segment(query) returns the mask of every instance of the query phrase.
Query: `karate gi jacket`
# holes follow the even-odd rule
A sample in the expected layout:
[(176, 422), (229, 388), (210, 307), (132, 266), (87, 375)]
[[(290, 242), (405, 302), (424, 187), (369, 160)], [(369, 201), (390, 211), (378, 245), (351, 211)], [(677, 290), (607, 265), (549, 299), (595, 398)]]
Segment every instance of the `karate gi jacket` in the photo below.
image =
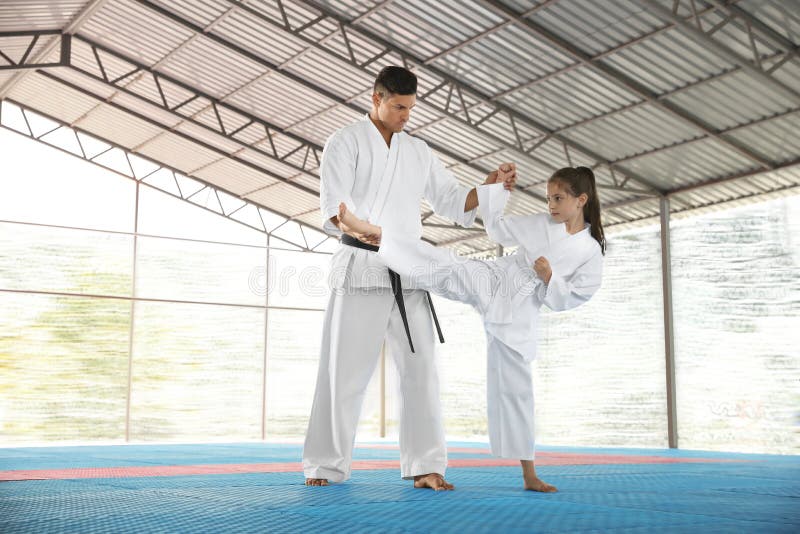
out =
[[(484, 319), (486, 331), (518, 352), (529, 362), (536, 357), (538, 314), (543, 303), (556, 312), (572, 309), (588, 301), (601, 285), (603, 257), (600, 245), (591, 235), (589, 223), (579, 233), (569, 235), (565, 224), (555, 222), (549, 214), (517, 215), (503, 215), (510, 193), (500, 184), (478, 186), (479, 207), (488, 236), (499, 245), (519, 247), (515, 253), (490, 262), (498, 277), (495, 293), (489, 297)], [(536, 275), (532, 265), (538, 257), (545, 257), (551, 265), (552, 275), (547, 285)]]
[[(330, 235), (339, 236), (342, 232), (330, 222), (330, 218), (338, 214), (339, 202), (345, 202), (348, 209), (358, 217), (410, 238), (419, 239), (422, 235), (420, 204), (422, 199), (427, 200), (435, 212), (465, 227), (470, 227), (475, 220), (476, 210), (464, 211), (466, 197), (471, 189), (460, 184), (423, 140), (410, 136), (404, 132), (394, 133), (389, 146), (366, 114), (362, 120), (341, 129), (330, 137), (324, 149), (321, 164), (321, 183), (320, 198), (324, 229)], [(330, 282), (333, 289), (344, 287), (391, 287), (387, 269), (371, 251), (342, 245), (332, 258)]]

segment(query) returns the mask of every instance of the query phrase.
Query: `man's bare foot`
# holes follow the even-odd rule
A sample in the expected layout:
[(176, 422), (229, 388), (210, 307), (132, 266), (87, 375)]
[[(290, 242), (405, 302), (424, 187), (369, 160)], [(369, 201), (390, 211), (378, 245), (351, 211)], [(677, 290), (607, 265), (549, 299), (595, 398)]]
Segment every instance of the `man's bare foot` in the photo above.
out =
[(525, 490), (537, 491), (538, 492), (553, 493), (558, 491), (556, 487), (547, 483), (536, 477), (530, 479), (526, 477), (524, 485)]
[(523, 472), (524, 484), (525, 491), (526, 490), (549, 493), (558, 492), (557, 488), (539, 479), (536, 473), (534, 461), (532, 460), (521, 460), (521, 464)]
[(308, 486), (328, 486), (329, 484), (327, 479), (306, 478), (305, 485)]
[(442, 475), (435, 473), (431, 473), (423, 475), (418, 475), (414, 477), (414, 488), (430, 488), (436, 491), (445, 490), (453, 490), (454, 486), (445, 480)]
[(376, 236), (379, 241), (381, 234), (381, 227), (370, 223), (359, 218), (354, 214), (348, 210), (345, 203), (340, 203), (338, 216), (339, 220), (356, 233), (371, 236)]

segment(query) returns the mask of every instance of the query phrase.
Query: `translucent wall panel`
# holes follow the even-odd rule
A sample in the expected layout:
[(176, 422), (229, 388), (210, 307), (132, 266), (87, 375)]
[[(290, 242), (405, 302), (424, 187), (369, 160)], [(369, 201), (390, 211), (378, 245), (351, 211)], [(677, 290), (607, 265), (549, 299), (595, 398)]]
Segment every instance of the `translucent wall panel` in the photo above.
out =
[(118, 300), (77, 297), (65, 297), (4, 293), (0, 292), (0, 443), (71, 440), (124, 440), (130, 317), (130, 303)]
[(660, 253), (660, 233), (657, 226), (610, 236), (604, 267), (602, 287), (589, 302), (574, 310), (556, 313), (543, 308), (538, 357), (534, 365), (537, 437), (538, 443), (559, 445), (667, 447), (664, 340)]
[[(324, 313), (317, 311), (271, 310), (269, 311), (267, 401), (267, 439), (287, 439), (293, 441), (302, 440), (305, 436), (315, 390)], [(380, 378), (378, 366), (367, 390), (356, 437), (360, 441), (375, 439), (380, 435)]]
[(322, 329), (323, 313), (318, 311), (271, 310), (268, 317), (267, 404), (267, 438), (283, 438), (302, 439), (305, 434), (314, 394), (318, 365)]
[(132, 180), (113, 174), (98, 166), (0, 128), (0, 220), (10, 220), (120, 231), (132, 231), (134, 226), (135, 185)]
[(133, 236), (92, 231), (65, 229), (0, 222), (0, 289), (30, 290), (83, 293), (101, 295), (130, 296), (132, 287)]
[(676, 373), (679, 447), (689, 448), (800, 454), (800, 305), (800, 196), (789, 198), (675, 222), (672, 231), (673, 285), (675, 308)]
[[(484, 329), (479, 315), (469, 306), (434, 296), (434, 303), (446, 343), (436, 345), (443, 417), (446, 435), (455, 438), (485, 439), (488, 433), (486, 414), (486, 350)], [(387, 360), (387, 436), (399, 436), (398, 418), (399, 392), (398, 376), (392, 360)]]
[(262, 406), (264, 310), (210, 305), (136, 302), (133, 353), (133, 381), (131, 399), (131, 440), (218, 440), (257, 439), (261, 438)]
[(259, 287), (259, 277), (264, 271), (266, 263), (266, 248), (208, 243), (149, 237), (139, 237), (137, 244), (137, 297), (255, 305), (264, 306), (265, 298)]
[[(144, 234), (262, 246), (266, 246), (266, 235), (242, 224), (222, 217), (213, 212), (205, 210), (181, 199), (176, 198), (154, 188), (142, 185), (140, 189), (139, 216), (139, 233)], [(202, 184), (185, 179), (182, 183), (183, 194), (188, 195), (201, 188)], [(179, 190), (174, 184), (171, 173), (160, 173), (169, 177), (158, 182), (158, 186), (170, 191), (170, 185), (174, 186), (174, 194), (178, 194)], [(207, 194), (211, 190), (200, 193)]]
[(269, 292), (269, 306), (297, 307), (324, 309), (329, 297), (329, 277), (331, 255), (302, 252), (285, 251), (272, 249), (270, 253), (269, 264), (269, 284), (266, 288)]

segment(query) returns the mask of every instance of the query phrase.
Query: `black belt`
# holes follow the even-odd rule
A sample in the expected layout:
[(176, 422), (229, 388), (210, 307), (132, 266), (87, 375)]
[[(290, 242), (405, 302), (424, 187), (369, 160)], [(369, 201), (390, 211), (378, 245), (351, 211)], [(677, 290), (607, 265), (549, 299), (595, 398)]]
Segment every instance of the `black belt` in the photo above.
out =
[[(415, 352), (412, 341), (405, 307), (399, 274), (388, 268), (388, 270), (394, 296), (401, 316), (412, 354)], [(347, 234), (343, 234), (341, 241), (343, 244), (370, 251), (378, 252), (379, 247), (367, 244)], [(431, 297), (429, 292), (425, 291), (426, 296), (429, 306), (437, 331), (440, 343), (444, 343), (444, 339)]]

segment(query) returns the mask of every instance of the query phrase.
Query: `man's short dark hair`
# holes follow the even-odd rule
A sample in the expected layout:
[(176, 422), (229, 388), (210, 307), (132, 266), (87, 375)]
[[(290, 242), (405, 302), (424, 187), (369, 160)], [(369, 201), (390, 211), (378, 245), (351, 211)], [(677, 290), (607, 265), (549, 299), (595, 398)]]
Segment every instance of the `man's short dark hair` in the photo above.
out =
[(376, 78), (374, 86), (374, 92), (384, 97), (394, 94), (397, 95), (412, 95), (417, 93), (417, 76), (409, 70), (405, 68), (397, 66), (387, 66), (382, 69)]

